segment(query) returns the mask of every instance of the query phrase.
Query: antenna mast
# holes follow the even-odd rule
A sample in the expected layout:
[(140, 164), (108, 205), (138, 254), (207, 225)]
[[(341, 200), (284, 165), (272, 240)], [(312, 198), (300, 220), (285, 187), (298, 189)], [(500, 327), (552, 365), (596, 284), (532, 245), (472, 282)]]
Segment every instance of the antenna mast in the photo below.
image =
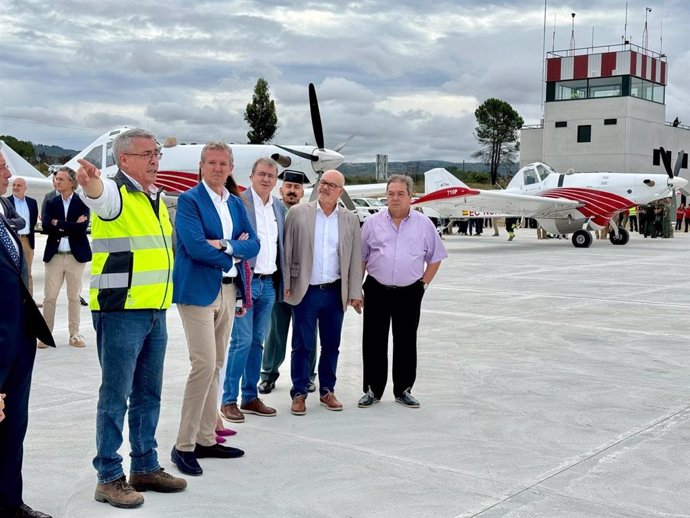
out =
[(572, 20), (571, 27), (570, 51), (571, 55), (574, 55), (575, 47), (574, 23), (574, 22), (576, 14), (577, 13), (571, 13)]

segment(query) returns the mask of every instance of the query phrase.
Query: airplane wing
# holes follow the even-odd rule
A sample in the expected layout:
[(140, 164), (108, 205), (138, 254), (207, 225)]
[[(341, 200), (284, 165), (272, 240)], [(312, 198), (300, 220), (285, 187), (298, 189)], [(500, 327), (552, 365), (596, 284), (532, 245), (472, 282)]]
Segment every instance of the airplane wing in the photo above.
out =
[(451, 187), (438, 190), (424, 196), (413, 202), (412, 206), (428, 206), (437, 210), (445, 217), (463, 217), (462, 211), (485, 212), (489, 216), (521, 216), (537, 218), (552, 218), (565, 217), (574, 210), (584, 205), (581, 202), (562, 198), (552, 198), (499, 191), (480, 190), (464, 187)]

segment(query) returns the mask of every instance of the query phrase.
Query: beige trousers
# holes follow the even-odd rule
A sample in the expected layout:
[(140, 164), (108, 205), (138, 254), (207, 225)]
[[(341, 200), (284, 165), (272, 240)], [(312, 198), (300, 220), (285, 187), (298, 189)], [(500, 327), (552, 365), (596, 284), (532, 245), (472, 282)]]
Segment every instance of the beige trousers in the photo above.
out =
[(29, 243), (29, 239), (28, 235), (20, 235), (20, 240), (22, 247), (24, 255), (28, 273), (29, 284), (28, 288), (31, 295), (33, 298), (33, 285), (32, 268), (32, 264), (34, 256), (34, 249), (32, 249)]
[(44, 299), (43, 304), (43, 316), (50, 330), (53, 331), (56, 306), (56, 300), (63, 284), (66, 280), (66, 285), (68, 304), (68, 327), (70, 336), (79, 334), (81, 305), (80, 304), (80, 294), (82, 286), (82, 276), (86, 263), (80, 263), (70, 254), (56, 254), (49, 262), (45, 263)]
[(191, 366), (184, 393), (179, 430), (175, 447), (180, 451), (193, 451), (197, 443), (204, 446), (216, 445), (215, 433), (218, 410), (219, 373), (224, 363), (225, 355), (234, 318), (234, 307), (236, 299), (236, 287), (231, 284), (222, 286), (217, 297), (210, 306), (197, 306), (178, 303), (178, 309), (185, 332)]

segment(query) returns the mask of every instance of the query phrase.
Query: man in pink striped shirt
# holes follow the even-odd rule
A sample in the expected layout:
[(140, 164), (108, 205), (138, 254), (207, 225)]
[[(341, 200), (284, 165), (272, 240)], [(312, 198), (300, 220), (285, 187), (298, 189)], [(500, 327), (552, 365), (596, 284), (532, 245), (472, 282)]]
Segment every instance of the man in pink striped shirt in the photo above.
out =
[(388, 366), (388, 338), (391, 321), (393, 330), (393, 390), (396, 402), (410, 408), (419, 408), (419, 403), (410, 393), (415, 380), (417, 359), (416, 341), (422, 299), (426, 289), (438, 271), (442, 260), (447, 257), (447, 252), (431, 220), (421, 213), (411, 209), (413, 182), (409, 176), (393, 175), (387, 181), (387, 194), (388, 210), (379, 212), (367, 218), (362, 229), (362, 257), (367, 276), (364, 283), (363, 360), (363, 389), (365, 393), (358, 403), (359, 408), (367, 408), (380, 400), (386, 387)]

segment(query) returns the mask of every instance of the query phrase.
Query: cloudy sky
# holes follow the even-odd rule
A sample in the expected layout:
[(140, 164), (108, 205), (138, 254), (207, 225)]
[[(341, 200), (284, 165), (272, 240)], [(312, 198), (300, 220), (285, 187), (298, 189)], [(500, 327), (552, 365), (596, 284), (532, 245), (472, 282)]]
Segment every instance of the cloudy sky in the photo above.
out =
[[(529, 124), (538, 123), (541, 115), (544, 1), (438, 0), (429, 3), (416, 0), (304, 1), (74, 0), (4, 0), (0, 18), (0, 132), (37, 143), (80, 149), (105, 131), (121, 125), (146, 127), (162, 138), (173, 134), (182, 142), (221, 138), (229, 142), (245, 143), (248, 128), (242, 117), (258, 77), (267, 79), (277, 108), (280, 128), (274, 141), (285, 145), (313, 143), (306, 86), (313, 81), (317, 89), (327, 146), (333, 147), (354, 134), (344, 151), (347, 161), (373, 161), (377, 153), (387, 153), (391, 161), (418, 159), (466, 160), (478, 148), (473, 136), (475, 108), (490, 96), (509, 102)], [(677, 117), (690, 124), (690, 44), (687, 36), (690, 4), (687, 0), (628, 0), (628, 34), (634, 44), (642, 44), (646, 4), (653, 9), (648, 15), (650, 49), (668, 54), (670, 84), (667, 90), (667, 121)], [(553, 47), (555, 22), (555, 50), (570, 47), (571, 12), (575, 12), (575, 46), (619, 44), (625, 28), (625, 0), (584, 0), (565, 2), (547, 0), (546, 51)]]

